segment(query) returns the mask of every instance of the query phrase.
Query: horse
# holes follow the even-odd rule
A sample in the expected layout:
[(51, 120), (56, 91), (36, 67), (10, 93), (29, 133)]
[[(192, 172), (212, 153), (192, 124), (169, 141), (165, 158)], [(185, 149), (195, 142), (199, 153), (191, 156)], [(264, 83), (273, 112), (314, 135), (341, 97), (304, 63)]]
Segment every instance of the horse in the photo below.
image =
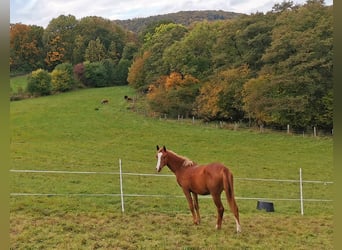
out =
[(192, 214), (194, 224), (196, 225), (200, 224), (200, 217), (198, 199), (198, 195), (211, 195), (217, 208), (217, 218), (216, 229), (221, 229), (224, 207), (221, 200), (221, 194), (223, 190), (225, 191), (227, 200), (231, 211), (234, 215), (236, 224), (236, 229), (238, 233), (241, 232), (238, 207), (234, 196), (233, 181), (233, 174), (227, 167), (220, 163), (212, 163), (205, 165), (199, 165), (185, 157), (181, 156), (170, 150), (167, 150), (165, 146), (160, 148), (157, 144), (157, 152), (156, 156), (157, 160), (156, 170), (159, 173), (165, 165), (175, 174), (177, 181), (183, 192), (188, 202), (189, 208)]
[(102, 101), (101, 99), (101, 104), (108, 104), (109, 102), (109, 100), (107, 99), (103, 99)]
[(131, 102), (134, 100), (132, 98), (127, 96), (126, 94), (124, 97), (124, 98), (127, 102)]

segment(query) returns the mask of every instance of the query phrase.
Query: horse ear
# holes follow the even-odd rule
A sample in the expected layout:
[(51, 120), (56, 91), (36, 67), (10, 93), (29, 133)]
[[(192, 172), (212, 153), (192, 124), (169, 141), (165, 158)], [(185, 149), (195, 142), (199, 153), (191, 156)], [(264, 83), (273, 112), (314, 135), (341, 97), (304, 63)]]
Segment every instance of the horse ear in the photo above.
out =
[(159, 150), (159, 145), (156, 145), (157, 150)]
[(167, 151), (165, 146), (163, 146), (163, 150), (166, 152)]

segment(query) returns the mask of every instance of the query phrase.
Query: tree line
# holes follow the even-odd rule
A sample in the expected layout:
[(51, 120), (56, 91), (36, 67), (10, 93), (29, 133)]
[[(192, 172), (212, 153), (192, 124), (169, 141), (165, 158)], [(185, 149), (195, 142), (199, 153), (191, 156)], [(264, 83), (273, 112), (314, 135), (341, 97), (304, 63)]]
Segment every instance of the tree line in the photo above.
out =
[[(132, 61), (134, 54), (138, 49), (137, 35), (124, 29), (120, 26), (110, 20), (95, 16), (87, 17), (78, 20), (72, 15), (61, 15), (51, 20), (46, 28), (33, 25), (27, 25), (19, 23), (10, 25), (10, 71), (12, 76), (26, 73), (38, 70), (35, 74), (31, 75), (29, 79), (32, 85), (39, 82), (40, 77), (47, 79), (42, 75), (50, 74), (51, 80), (49, 84), (41, 84), (41, 86), (31, 86), (28, 90), (35, 91), (31, 94), (49, 94), (55, 91), (66, 91), (78, 86), (93, 87), (100, 87), (127, 84), (127, 80), (128, 68)], [(63, 81), (65, 83), (55, 84), (52, 83)]]
[(267, 125), (277, 128), (286, 128), (288, 123), (294, 128), (306, 129), (314, 126), (331, 130), (333, 123), (333, 19), (332, 6), (325, 6), (322, 0), (308, 0), (304, 5), (294, 5), (292, 1), (275, 4), (271, 11), (265, 13), (257, 13), (238, 17), (234, 19), (211, 22), (205, 21), (194, 23), (187, 27), (179, 24), (165, 23), (145, 34), (143, 42), (129, 70), (128, 81), (130, 85), (146, 95), (151, 111), (157, 114), (164, 113), (170, 116), (195, 116), (208, 121), (217, 120), (233, 122), (248, 122), (263, 126)]
[(56, 91), (66, 91), (80, 85), (88, 87), (99, 87), (123, 84), (128, 84), (145, 96), (150, 110), (156, 114), (166, 114), (170, 117), (185, 116), (195, 116), (208, 121), (215, 120), (234, 122), (246, 122), (277, 127), (283, 127), (289, 124), (296, 128), (305, 128), (316, 126), (325, 129), (331, 129), (333, 125), (333, 62), (333, 6), (325, 6), (324, 0), (308, 0), (304, 5), (294, 5), (292, 1), (285, 1), (274, 5), (270, 12), (239, 16), (229, 20), (199, 21), (184, 25), (166, 20), (162, 20), (149, 24), (139, 33), (130, 32), (115, 22), (99, 17), (86, 17), (78, 20), (72, 15), (63, 15), (51, 20), (46, 29), (41, 27), (21, 24), (10, 24), (10, 67), (11, 75), (40, 70), (30, 75), (31, 92), (37, 91), (37, 78), (49, 82), (47, 94)]

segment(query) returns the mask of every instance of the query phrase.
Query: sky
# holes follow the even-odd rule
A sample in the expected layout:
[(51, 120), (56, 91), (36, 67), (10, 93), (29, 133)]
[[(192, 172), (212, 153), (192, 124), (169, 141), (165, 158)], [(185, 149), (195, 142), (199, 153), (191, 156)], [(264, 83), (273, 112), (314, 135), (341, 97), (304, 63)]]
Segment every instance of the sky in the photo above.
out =
[[(112, 20), (123, 20), (178, 12), (178, 11), (201, 10), (221, 10), (233, 12), (249, 14), (259, 12), (266, 12), (272, 10), (273, 5), (284, 0), (177, 0), (173, 1), (167, 0), (10, 0), (10, 23), (20, 23), (28, 25), (37, 25), (46, 28), (51, 20), (61, 15), (72, 15), (79, 19), (88, 16), (98, 16)], [(294, 4), (304, 4), (307, 0), (292, 0)], [(332, 5), (334, 0), (325, 0), (326, 5)]]

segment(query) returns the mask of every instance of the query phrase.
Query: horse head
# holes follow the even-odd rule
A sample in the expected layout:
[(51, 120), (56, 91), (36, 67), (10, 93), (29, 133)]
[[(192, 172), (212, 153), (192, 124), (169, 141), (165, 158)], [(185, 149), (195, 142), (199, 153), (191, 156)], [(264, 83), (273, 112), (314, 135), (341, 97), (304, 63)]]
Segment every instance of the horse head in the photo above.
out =
[(162, 168), (166, 165), (167, 165), (167, 151), (165, 146), (164, 146), (161, 148), (160, 149), (158, 145), (156, 146), (157, 150), (157, 155), (156, 153), (157, 163), (156, 168), (157, 172), (160, 172)]

